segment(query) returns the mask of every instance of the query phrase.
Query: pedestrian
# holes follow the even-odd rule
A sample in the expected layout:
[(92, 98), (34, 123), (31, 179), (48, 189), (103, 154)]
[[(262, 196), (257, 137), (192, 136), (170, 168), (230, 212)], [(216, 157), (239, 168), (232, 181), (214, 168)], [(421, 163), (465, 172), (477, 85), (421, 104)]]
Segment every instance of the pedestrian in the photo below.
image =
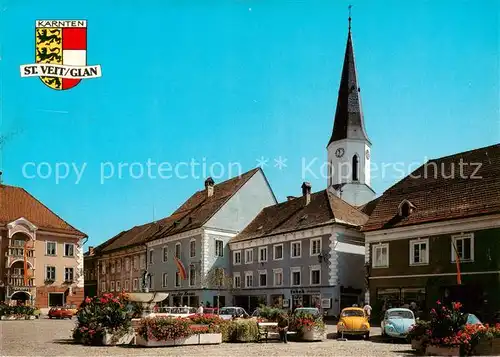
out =
[(197, 310), (197, 314), (202, 315), (204, 311), (203, 307), (203, 303), (200, 303), (198, 308)]
[(364, 312), (367, 317), (369, 321), (370, 319), (372, 308), (367, 302), (363, 308)]
[(278, 326), (278, 330), (280, 337), (280, 341), (282, 341), (287, 344), (287, 337), (288, 327), (289, 323), (287, 314), (282, 312), (279, 316)]

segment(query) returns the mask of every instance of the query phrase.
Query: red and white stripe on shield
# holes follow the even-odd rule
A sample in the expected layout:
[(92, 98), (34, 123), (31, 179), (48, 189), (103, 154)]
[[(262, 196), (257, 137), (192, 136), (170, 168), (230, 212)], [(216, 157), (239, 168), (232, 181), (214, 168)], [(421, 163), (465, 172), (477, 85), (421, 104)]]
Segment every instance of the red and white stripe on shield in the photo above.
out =
[[(66, 66), (85, 66), (87, 63), (86, 55), (87, 49), (87, 27), (62, 27), (62, 64)], [(75, 87), (82, 79), (62, 78), (62, 89), (65, 90)]]

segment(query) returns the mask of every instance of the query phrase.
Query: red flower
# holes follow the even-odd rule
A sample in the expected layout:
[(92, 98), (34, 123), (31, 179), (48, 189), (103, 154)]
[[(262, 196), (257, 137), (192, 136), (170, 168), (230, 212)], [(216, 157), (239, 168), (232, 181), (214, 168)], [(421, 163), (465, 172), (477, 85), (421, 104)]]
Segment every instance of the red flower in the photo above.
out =
[(442, 304), (441, 303), (440, 300), (437, 300), (436, 303), (438, 305)]
[(453, 303), (453, 307), (455, 311), (456, 310), (458, 311), (462, 306), (463, 305), (459, 302), (455, 302), (457, 303)]
[(85, 303), (87, 303), (87, 304), (91, 302), (91, 299), (88, 297), (85, 298)]

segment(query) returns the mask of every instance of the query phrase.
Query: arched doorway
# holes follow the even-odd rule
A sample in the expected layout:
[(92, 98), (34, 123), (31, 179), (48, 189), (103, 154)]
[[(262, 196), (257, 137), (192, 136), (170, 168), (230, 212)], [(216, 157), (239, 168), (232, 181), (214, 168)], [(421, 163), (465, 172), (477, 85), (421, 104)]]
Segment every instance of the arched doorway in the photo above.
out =
[(11, 301), (14, 301), (16, 305), (28, 305), (30, 301), (30, 294), (26, 292), (20, 291), (13, 293), (11, 297)]

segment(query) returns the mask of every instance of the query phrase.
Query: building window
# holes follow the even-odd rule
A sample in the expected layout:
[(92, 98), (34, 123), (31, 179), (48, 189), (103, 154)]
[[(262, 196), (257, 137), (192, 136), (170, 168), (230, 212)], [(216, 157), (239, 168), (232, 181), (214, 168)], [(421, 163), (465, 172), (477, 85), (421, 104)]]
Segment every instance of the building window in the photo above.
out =
[(245, 272), (245, 286), (246, 288), (250, 288), (253, 287), (253, 273), (254, 272), (249, 271)]
[(266, 287), (267, 285), (267, 271), (265, 270), (257, 272), (259, 273), (259, 286), (262, 287)]
[(134, 270), (138, 270), (139, 266), (139, 258), (137, 255), (133, 257), (133, 268)]
[(253, 249), (249, 249), (245, 250), (245, 264), (248, 264), (253, 263)]
[(116, 291), (119, 292), (121, 291), (121, 283), (120, 281), (116, 281)]
[(55, 256), (57, 253), (57, 248), (56, 250), (57, 245), (56, 242), (46, 242), (46, 255), (48, 255)]
[(72, 282), (74, 279), (74, 268), (70, 267), (71, 268), (65, 268), (65, 281), (68, 282)]
[(233, 284), (235, 288), (241, 288), (241, 280), (240, 273), (238, 272), (233, 274)]
[(381, 244), (373, 245), (373, 256), (372, 267), (377, 268), (384, 267), (388, 267), (389, 265), (389, 245), (390, 244), (386, 243), (385, 244)]
[(129, 272), (130, 270), (130, 258), (128, 257), (126, 258), (125, 259), (125, 268), (126, 272)]
[(116, 282), (112, 281), (110, 283), (110, 291), (113, 292), (114, 292), (115, 288), (115, 283)]
[(181, 243), (176, 243), (175, 248), (175, 257), (179, 259), (181, 259)]
[(358, 173), (359, 160), (357, 155), (354, 155), (352, 159), (352, 179), (353, 181), (357, 181), (359, 180)]
[(195, 241), (194, 239), (190, 241), (190, 257), (193, 258), (196, 256), (196, 239)]
[(410, 265), (420, 265), (429, 263), (429, 243), (428, 239), (419, 239), (417, 240), (410, 241)]
[(321, 250), (321, 238), (315, 238), (310, 240), (310, 256), (316, 256), (320, 254)]
[(145, 254), (141, 254), (139, 258), (140, 260), (140, 269), (145, 269), (146, 261), (145, 257), (146, 258)]
[(294, 258), (300, 258), (301, 256), (301, 242), (299, 241), (297, 242), (292, 242), (291, 245), (291, 257)]
[(273, 272), (274, 286), (282, 286), (283, 284), (283, 269), (281, 268), (277, 268), (279, 269), (273, 269)]
[(241, 251), (234, 251), (233, 254), (233, 265), (240, 265), (241, 263)]
[(101, 282), (101, 291), (104, 292), (106, 291), (106, 282), (102, 281), (104, 282)]
[(130, 288), (130, 282), (129, 280), (125, 280), (124, 283), (124, 290), (128, 292)]
[(73, 257), (74, 255), (74, 244), (70, 243), (64, 243), (64, 256), (69, 257)]
[(46, 269), (46, 280), (53, 281), (57, 280), (56, 279), (56, 268), (53, 266), (47, 266)]
[(310, 285), (320, 285), (321, 281), (321, 270), (320, 266), (312, 266), (310, 270)]
[(167, 273), (163, 273), (162, 278), (162, 287), (168, 287), (168, 275)]
[(456, 256), (458, 251), (459, 258), (460, 262), (474, 261), (474, 237), (472, 233), (468, 233), (470, 234), (465, 234), (452, 236), (452, 255), (451, 253), (452, 258), (452, 262), (456, 262)]
[(168, 247), (166, 246), (164, 247), (163, 248), (163, 262), (167, 262), (168, 260)]
[(259, 247), (259, 257), (258, 261), (261, 262), (267, 262), (267, 247)]
[(111, 262), (111, 269), (110, 269), (112, 274), (115, 273), (115, 262), (113, 262), (115, 261)]
[(215, 255), (218, 257), (223, 257), (223, 241), (221, 240), (215, 240)]
[(176, 287), (180, 287), (181, 285), (180, 273), (178, 272), (176, 272), (175, 279), (175, 285)]
[(132, 285), (133, 291), (137, 291), (138, 289), (138, 280), (136, 277), (134, 280), (133, 278), (133, 283)]
[(196, 270), (194, 265), (190, 265), (189, 270), (189, 286), (194, 286), (196, 281)]
[(294, 268), (290, 268), (291, 272), (291, 285), (294, 286), (300, 286), (301, 284), (301, 272), (300, 267), (292, 267)]
[(152, 264), (153, 264), (154, 254), (154, 250), (149, 250), (149, 262), (147, 263)]
[(118, 259), (116, 265), (117, 271), (118, 273), (121, 272), (121, 259)]
[(277, 244), (279, 245), (274, 245), (273, 250), (274, 250), (273, 255), (274, 255), (273, 258), (275, 260), (282, 260), (283, 258), (283, 244)]

